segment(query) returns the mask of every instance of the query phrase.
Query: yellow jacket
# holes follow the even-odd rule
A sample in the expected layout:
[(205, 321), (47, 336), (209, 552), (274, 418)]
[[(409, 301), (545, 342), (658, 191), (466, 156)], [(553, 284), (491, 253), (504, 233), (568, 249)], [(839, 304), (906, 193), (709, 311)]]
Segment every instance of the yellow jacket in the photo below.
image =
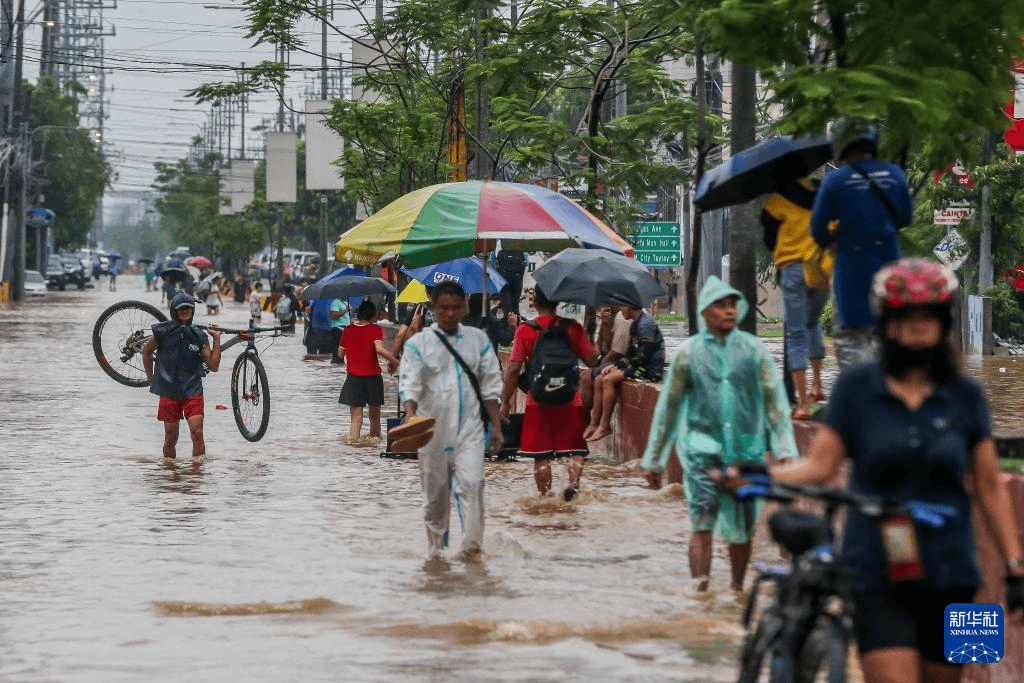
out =
[(817, 245), (810, 234), (810, 222), (814, 198), (818, 184), (817, 180), (810, 181), (805, 179), (786, 188), (779, 192), (768, 195), (763, 204), (761, 218), (766, 246), (773, 252), (773, 259), (778, 269), (792, 264), (810, 260), (817, 250)]

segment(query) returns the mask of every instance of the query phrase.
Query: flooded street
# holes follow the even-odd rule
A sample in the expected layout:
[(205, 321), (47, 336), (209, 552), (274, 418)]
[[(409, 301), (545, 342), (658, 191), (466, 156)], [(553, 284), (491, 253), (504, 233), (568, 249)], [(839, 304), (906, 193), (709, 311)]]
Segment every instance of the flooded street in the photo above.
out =
[[(305, 359), (300, 337), (280, 338), (262, 349), (273, 400), (267, 437), (254, 445), (242, 439), (233, 423), (228, 388), (231, 366), (241, 346), (226, 351), (221, 371), (206, 378), (206, 458), (193, 463), (184, 429), (175, 465), (161, 460), (162, 426), (155, 420), (157, 397), (116, 383), (101, 372), (91, 349), (92, 324), (107, 305), (130, 297), (159, 305), (159, 292), (145, 292), (141, 277), (119, 277), (119, 291), (50, 292), (43, 301), (0, 307), (0, 411), (0, 680), (81, 682), (142, 681), (618, 681), (726, 681), (734, 679), (740, 609), (727, 589), (728, 562), (716, 555), (712, 594), (697, 598), (687, 570), (684, 506), (676, 490), (649, 491), (632, 466), (592, 462), (585, 471), (581, 496), (570, 505), (536, 497), (530, 461), (487, 464), (485, 562), (427, 568), (416, 462), (380, 458), (377, 449), (345, 447), (348, 411), (336, 402), (344, 373), (323, 357)], [(990, 390), (1006, 395), (1022, 381), (1022, 362), (1001, 357), (983, 368)], [(231, 301), (216, 323), (243, 326), (248, 313)], [(394, 384), (388, 383), (386, 417), (394, 413)], [(996, 412), (1016, 420), (1021, 402)], [(556, 490), (565, 486), (565, 468), (556, 468)], [(197, 322), (211, 321), (199, 306)]]
[[(682, 501), (670, 492), (649, 492), (630, 466), (594, 463), (586, 470), (579, 500), (568, 506), (536, 498), (529, 461), (487, 465), (485, 563), (427, 570), (416, 462), (381, 459), (376, 450), (343, 446), (348, 411), (336, 402), (344, 373), (324, 358), (304, 359), (300, 338), (280, 338), (262, 351), (273, 397), (268, 436), (254, 445), (242, 439), (232, 421), (228, 388), (231, 366), (241, 346), (226, 351), (221, 371), (206, 378), (207, 457), (193, 464), (184, 430), (177, 465), (165, 465), (159, 455), (163, 428), (155, 419), (157, 399), (146, 390), (121, 386), (101, 372), (91, 349), (91, 327), (102, 310), (115, 301), (134, 298), (160, 304), (138, 277), (121, 277), (118, 291), (50, 292), (43, 300), (0, 308), (0, 402), (0, 681), (558, 681), (725, 681), (733, 677), (739, 610), (726, 590), (700, 602), (689, 589)], [(243, 306), (230, 302), (217, 323), (242, 326), (248, 318)], [(727, 566), (719, 556), (714, 573), (725, 589)], [(565, 486), (564, 469), (556, 469), (556, 485)], [(393, 384), (384, 415), (393, 414)], [(209, 321), (200, 305), (197, 321)]]

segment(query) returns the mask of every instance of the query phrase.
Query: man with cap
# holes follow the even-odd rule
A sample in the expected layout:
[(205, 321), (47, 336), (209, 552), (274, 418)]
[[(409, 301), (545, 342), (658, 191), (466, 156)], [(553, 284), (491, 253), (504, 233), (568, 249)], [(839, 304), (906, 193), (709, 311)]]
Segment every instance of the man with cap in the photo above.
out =
[(210, 345), (207, 332), (193, 325), (196, 301), (187, 293), (179, 291), (171, 299), (171, 320), (152, 325), (153, 335), (143, 347), (143, 362), (151, 392), (160, 397), (157, 419), (164, 423), (165, 433), (163, 452), (164, 458), (175, 459), (180, 420), (184, 418), (188, 424), (193, 447), (192, 453), (193, 459), (206, 453), (203, 433), (204, 407), (202, 378), (206, 373), (206, 368), (214, 372), (218, 371), (221, 358), (220, 331), (209, 327)]
[(723, 468), (762, 465), (769, 450), (778, 458), (794, 457), (796, 450), (787, 397), (774, 361), (755, 335), (736, 329), (749, 307), (740, 292), (711, 275), (699, 295), (700, 331), (679, 348), (672, 360), (655, 411), (648, 442), (641, 464), (650, 485), (657, 489), (673, 447), (684, 469), (684, 484), (692, 529), (689, 547), (690, 570), (700, 592), (709, 588), (712, 553), (712, 533), (717, 531), (729, 546), (733, 591), (741, 591), (751, 552), (751, 539), (756, 521), (756, 505), (750, 501), (738, 501), (716, 484)]
[(877, 124), (861, 118), (844, 117), (834, 123), (831, 136), (834, 156), (840, 167), (826, 176), (815, 198), (811, 220), (811, 235), (822, 248), (835, 243), (836, 254), (834, 279), (835, 307), (834, 347), (840, 369), (872, 360), (874, 356), (874, 327), (877, 319), (868, 302), (872, 279), (882, 266), (900, 257), (899, 230), (913, 222), (912, 202), (904, 172), (899, 166), (877, 158), (879, 132)]

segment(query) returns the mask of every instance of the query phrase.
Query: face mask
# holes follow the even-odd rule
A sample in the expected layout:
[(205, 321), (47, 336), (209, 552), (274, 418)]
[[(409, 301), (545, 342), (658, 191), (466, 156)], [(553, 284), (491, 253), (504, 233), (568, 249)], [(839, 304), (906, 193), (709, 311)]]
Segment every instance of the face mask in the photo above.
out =
[(900, 377), (910, 370), (915, 369), (924, 369), (933, 370), (936, 366), (936, 362), (942, 358), (943, 352), (942, 344), (920, 349), (913, 349), (906, 347), (891, 339), (886, 339), (883, 343), (882, 355), (883, 367), (886, 373), (894, 377)]

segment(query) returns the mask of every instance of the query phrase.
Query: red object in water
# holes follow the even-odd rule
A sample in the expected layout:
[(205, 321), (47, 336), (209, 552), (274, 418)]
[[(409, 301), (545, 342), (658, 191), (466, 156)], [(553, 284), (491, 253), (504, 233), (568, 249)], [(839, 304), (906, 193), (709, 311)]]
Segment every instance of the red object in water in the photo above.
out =
[(227, 410), (227, 407), (224, 405), (217, 405), (216, 408), (216, 410)]

